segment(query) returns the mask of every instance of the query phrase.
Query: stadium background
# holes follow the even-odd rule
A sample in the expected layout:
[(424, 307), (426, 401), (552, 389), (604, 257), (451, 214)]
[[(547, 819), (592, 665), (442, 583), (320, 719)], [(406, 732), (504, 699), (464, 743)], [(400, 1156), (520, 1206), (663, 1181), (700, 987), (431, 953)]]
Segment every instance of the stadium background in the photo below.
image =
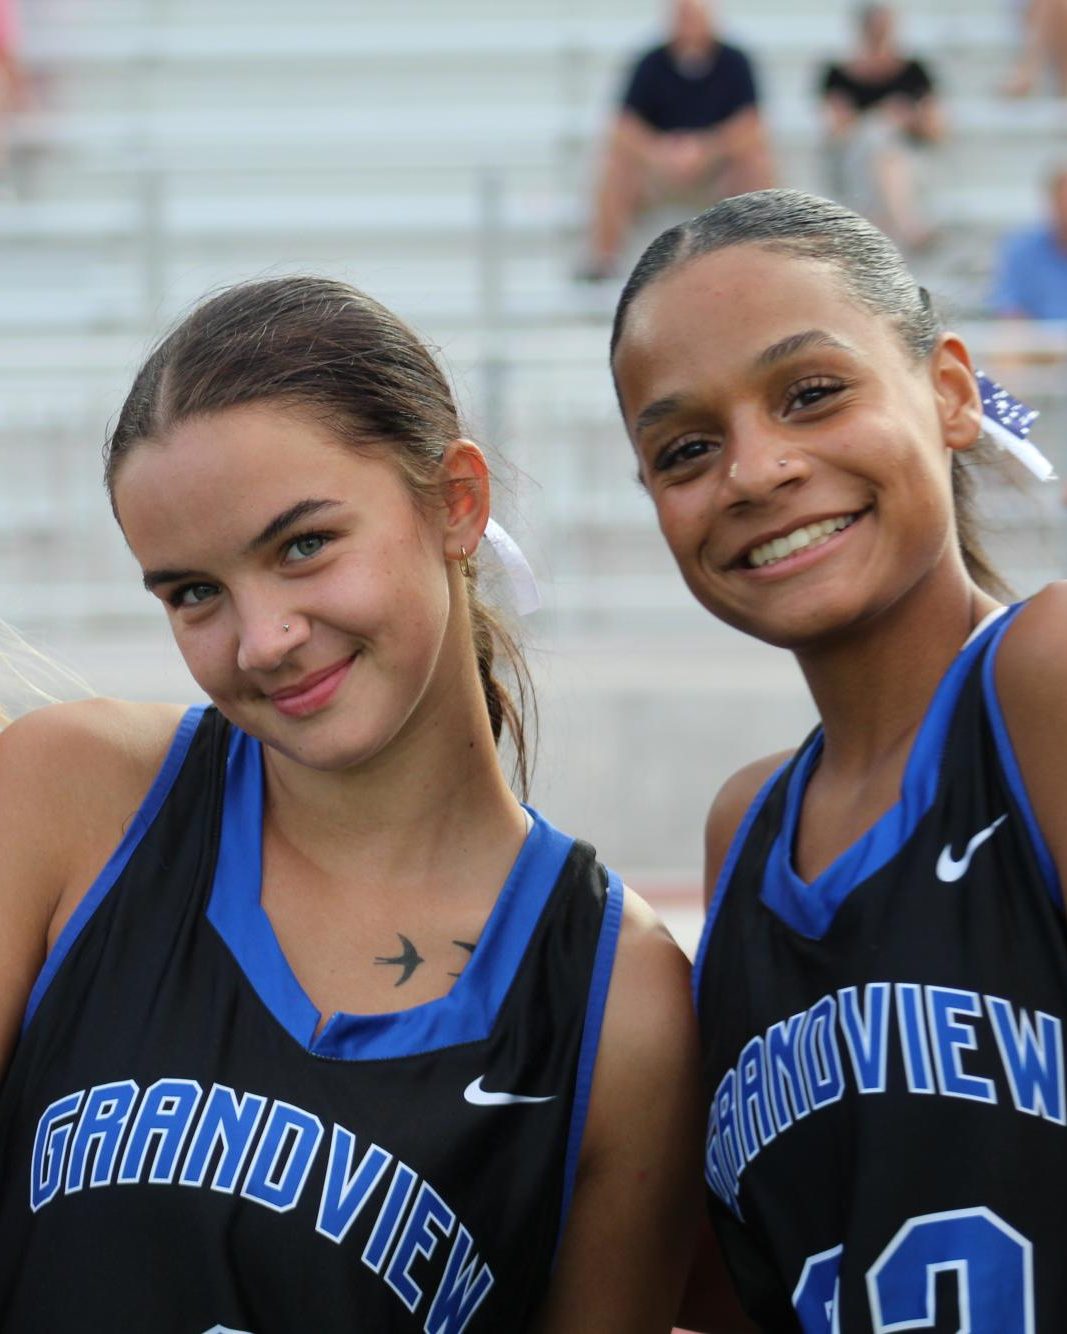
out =
[[(814, 716), (792, 660), (716, 625), (691, 603), (662, 546), (615, 411), (605, 355), (614, 288), (573, 284), (596, 149), (626, 58), (660, 32), (658, 0), (304, 0), (23, 0), (23, 58), (32, 82), (31, 105), (10, 125), (11, 159), (0, 215), (0, 611), (38, 645), (84, 675), (101, 694), (197, 699), (112, 521), (100, 485), (100, 445), (132, 372), (155, 333), (206, 289), (244, 277), (309, 269), (344, 276), (393, 307), (442, 352), (473, 435), (492, 449), (499, 479), (497, 513), (523, 543), (542, 582), (545, 607), (522, 626), (540, 699), (541, 741), (532, 799), (554, 822), (581, 834), (664, 911), (687, 948), (695, 942), (702, 820), (717, 783), (749, 757), (796, 742)], [(1044, 411), (1035, 438), (1067, 474), (1067, 326), (991, 323), (983, 309), (996, 237), (1042, 214), (1042, 174), (1067, 148), (1065, 103), (1043, 95), (1009, 103), (995, 94), (1015, 49), (1014, 9), (1004, 0), (908, 0), (898, 5), (903, 41), (936, 69), (950, 124), (950, 140), (930, 157), (928, 192), (941, 240), (917, 269), (971, 341), (981, 365)], [(851, 8), (839, 0), (749, 0), (722, 6), (722, 30), (755, 57), (782, 184), (821, 189), (816, 69), (847, 42)], [(1063, 571), (1066, 555), (1059, 489), (990, 478), (984, 488), (993, 552), (1021, 594)], [(635, 245), (672, 218), (657, 214)]]

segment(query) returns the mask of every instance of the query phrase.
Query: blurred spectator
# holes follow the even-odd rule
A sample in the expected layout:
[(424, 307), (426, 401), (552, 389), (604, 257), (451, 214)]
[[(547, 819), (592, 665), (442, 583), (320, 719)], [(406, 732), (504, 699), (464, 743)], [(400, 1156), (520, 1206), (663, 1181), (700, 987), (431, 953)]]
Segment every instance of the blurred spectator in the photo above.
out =
[(1005, 317), (1067, 320), (1067, 163), (1056, 168), (1048, 180), (1049, 214), (1045, 223), (1009, 235), (1002, 241), (992, 298), (994, 314)]
[(636, 61), (609, 134), (595, 200), (589, 240), (588, 264), (580, 275), (592, 279), (612, 276), (636, 213), (661, 200), (693, 193), (704, 196), (693, 206), (699, 209), (719, 198), (773, 184), (770, 154), (758, 107), (751, 62), (741, 50), (720, 40), (710, 8), (703, 0), (673, 0), (667, 43), (649, 50)]
[(0, 0), (0, 99), (5, 106), (22, 100), (25, 82), (19, 58), (18, 24), (15, 0)]
[(19, 59), (18, 44), (18, 29), (15, 0), (0, 0), (0, 194), (8, 184), (4, 179), (9, 162), (7, 127), (11, 114), (26, 103), (26, 79)]
[(920, 210), (916, 150), (943, 137), (944, 125), (931, 74), (921, 60), (904, 55), (897, 46), (894, 14), (889, 6), (877, 4), (863, 7), (858, 14), (858, 47), (844, 62), (828, 64), (821, 80), (828, 135), (829, 193), (866, 215), (905, 248), (920, 249), (932, 239), (932, 231)]
[(1011, 96), (1022, 96), (1034, 92), (1044, 71), (1049, 73), (1053, 93), (1060, 96), (1067, 96), (1067, 0), (1026, 0), (1022, 7), (1023, 31), (1019, 61), (1002, 91)]

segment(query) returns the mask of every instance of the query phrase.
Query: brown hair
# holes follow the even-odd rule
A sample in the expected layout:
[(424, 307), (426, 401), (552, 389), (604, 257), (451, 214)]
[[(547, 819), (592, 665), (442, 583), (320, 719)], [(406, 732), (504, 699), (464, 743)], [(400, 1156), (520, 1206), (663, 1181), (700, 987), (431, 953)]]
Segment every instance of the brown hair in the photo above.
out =
[[(446, 445), (463, 434), (449, 383), (429, 351), (405, 323), (365, 293), (336, 280), (302, 275), (238, 284), (203, 302), (157, 345), (138, 372), (105, 447), (105, 480), (114, 509), (114, 483), (123, 458), (141, 442), (157, 439), (186, 419), (254, 402), (273, 401), (313, 413), (345, 444), (355, 449), (386, 447), (418, 499), (427, 504), (437, 494), (438, 470)], [(525, 735), (525, 708), (533, 699), (528, 669), (518, 644), (478, 596), (472, 579), (468, 584), (472, 637), (494, 738), (507, 726), (515, 752), (515, 778), (524, 798), (528, 791), (530, 756)], [(515, 684), (515, 700), (493, 672), (498, 647), (507, 661)]]
[[(910, 355), (919, 361), (931, 355), (944, 326), (926, 289), (916, 283), (896, 246), (872, 223), (839, 203), (793, 190), (773, 189), (727, 198), (700, 215), (663, 232), (641, 255), (618, 300), (611, 338), (611, 360), (623, 335), (630, 307), (643, 289), (656, 279), (692, 259), (730, 246), (747, 244), (825, 264), (835, 268), (847, 293), (871, 312), (891, 320)], [(958, 544), (967, 573), (982, 590), (1008, 601), (1014, 596), (985, 553), (980, 540), (971, 466), (958, 452), (953, 455), (951, 476)], [(992, 453), (984, 441), (981, 449), (970, 451), (974, 463), (982, 463)]]

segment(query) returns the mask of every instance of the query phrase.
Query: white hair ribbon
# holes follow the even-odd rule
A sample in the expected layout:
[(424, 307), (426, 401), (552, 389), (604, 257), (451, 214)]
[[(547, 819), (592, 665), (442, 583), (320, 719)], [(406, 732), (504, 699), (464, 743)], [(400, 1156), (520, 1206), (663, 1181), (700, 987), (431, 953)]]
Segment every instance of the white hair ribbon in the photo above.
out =
[(509, 581), (516, 611), (521, 617), (538, 610), (541, 605), (541, 597), (535, 576), (521, 548), (499, 523), (490, 517), (483, 535), (493, 550)]
[(975, 371), (984, 410), (982, 424), (986, 433), (1000, 448), (1009, 452), (1039, 480), (1045, 481), (1056, 477), (1052, 463), (1027, 438), (1032, 425), (1040, 412), (1027, 406), (980, 371)]

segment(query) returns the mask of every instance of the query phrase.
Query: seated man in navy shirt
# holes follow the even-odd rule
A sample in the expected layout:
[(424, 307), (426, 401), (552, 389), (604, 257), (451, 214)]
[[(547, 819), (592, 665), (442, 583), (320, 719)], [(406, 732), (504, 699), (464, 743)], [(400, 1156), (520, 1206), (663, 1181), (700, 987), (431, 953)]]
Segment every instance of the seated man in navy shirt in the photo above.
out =
[(757, 105), (757, 95), (750, 62), (742, 51), (719, 40), (704, 0), (674, 0), (669, 41), (645, 53), (635, 64), (609, 136), (594, 205), (586, 278), (611, 277), (635, 213), (657, 200), (707, 187), (707, 196), (695, 206), (703, 208), (718, 198), (773, 185), (769, 150)]
[(1049, 210), (1046, 223), (1009, 234), (1001, 244), (992, 298), (994, 313), (1003, 317), (1067, 320), (1067, 163), (1054, 169), (1048, 180)]

